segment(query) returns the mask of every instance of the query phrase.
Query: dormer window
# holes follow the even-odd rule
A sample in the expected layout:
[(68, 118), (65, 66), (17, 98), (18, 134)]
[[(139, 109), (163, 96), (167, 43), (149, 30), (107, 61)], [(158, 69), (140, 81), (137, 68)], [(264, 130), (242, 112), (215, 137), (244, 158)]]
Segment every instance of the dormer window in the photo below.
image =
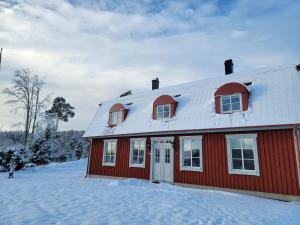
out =
[(153, 107), (152, 118), (155, 120), (159, 120), (170, 119), (174, 117), (175, 115), (177, 104), (177, 102), (169, 95), (162, 95), (155, 99), (155, 100), (153, 103)]
[(115, 126), (122, 123), (125, 120), (128, 113), (128, 109), (125, 108), (123, 104), (119, 103), (115, 103), (110, 109), (109, 114), (108, 125), (111, 127)]
[(229, 95), (221, 96), (221, 105), (222, 113), (232, 113), (237, 111), (241, 111), (241, 94), (236, 94), (234, 95)]
[(120, 111), (116, 111), (118, 112), (112, 112), (112, 124), (115, 124), (116, 125), (121, 123), (122, 119), (122, 112)]
[(170, 105), (168, 104), (164, 105), (158, 105), (157, 108), (157, 119), (169, 119), (170, 117)]
[(233, 112), (245, 111), (248, 109), (249, 99), (250, 93), (247, 87), (243, 84), (235, 82), (230, 82), (232, 83), (227, 83), (218, 88), (214, 95), (215, 97), (215, 107), (216, 113), (220, 114), (235, 113)]

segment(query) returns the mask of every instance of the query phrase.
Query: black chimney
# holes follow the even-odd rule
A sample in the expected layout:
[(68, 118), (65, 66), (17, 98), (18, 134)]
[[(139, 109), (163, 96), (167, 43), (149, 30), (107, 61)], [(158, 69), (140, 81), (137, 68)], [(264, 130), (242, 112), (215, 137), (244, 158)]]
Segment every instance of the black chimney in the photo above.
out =
[(232, 59), (229, 59), (224, 62), (225, 68), (225, 75), (227, 75), (233, 73), (233, 63)]
[(155, 79), (153, 79), (152, 82), (152, 90), (159, 89), (159, 79), (157, 78)]

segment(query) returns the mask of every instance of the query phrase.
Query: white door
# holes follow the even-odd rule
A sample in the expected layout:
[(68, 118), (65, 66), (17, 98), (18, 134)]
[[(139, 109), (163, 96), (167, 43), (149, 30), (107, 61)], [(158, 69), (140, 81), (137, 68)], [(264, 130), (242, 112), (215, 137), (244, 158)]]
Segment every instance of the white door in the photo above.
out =
[(155, 140), (153, 143), (153, 147), (152, 172), (153, 176), (152, 179), (154, 180), (158, 180), (170, 182), (173, 182), (173, 157), (173, 148), (171, 143), (167, 140)]

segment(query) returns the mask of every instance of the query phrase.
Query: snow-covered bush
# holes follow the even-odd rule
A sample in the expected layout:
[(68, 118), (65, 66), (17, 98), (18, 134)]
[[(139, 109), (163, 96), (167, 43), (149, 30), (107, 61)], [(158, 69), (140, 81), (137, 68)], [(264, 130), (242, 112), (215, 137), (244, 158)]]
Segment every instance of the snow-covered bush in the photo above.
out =
[(0, 171), (7, 171), (10, 169), (10, 165), (12, 164), (15, 165), (15, 169), (17, 170), (21, 169), (24, 165), (24, 164), (28, 162), (27, 153), (26, 155), (25, 148), (21, 145), (12, 145), (14, 146), (9, 146), (1, 147), (0, 150)]

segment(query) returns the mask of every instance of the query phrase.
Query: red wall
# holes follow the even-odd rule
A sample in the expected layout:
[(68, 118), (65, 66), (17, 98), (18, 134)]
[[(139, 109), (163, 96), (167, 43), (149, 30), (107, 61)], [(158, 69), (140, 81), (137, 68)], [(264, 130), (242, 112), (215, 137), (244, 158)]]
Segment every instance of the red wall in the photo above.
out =
[(144, 179), (150, 179), (150, 149), (151, 148), (147, 147), (146, 154), (146, 161), (145, 168), (141, 168), (129, 167), (130, 143), (130, 138), (118, 138), (117, 145), (116, 163), (114, 167), (112, 166), (102, 166), (103, 143), (103, 139), (93, 139), (91, 155), (90, 162), (89, 174), (111, 176), (128, 177)]
[[(295, 149), (292, 130), (275, 130), (271, 131), (257, 131), (258, 136), (257, 140), (260, 171), (260, 176), (238, 175), (228, 174), (226, 141), (225, 135), (230, 133), (220, 133), (202, 134), (203, 138), (203, 172), (184, 171), (180, 171), (179, 158), (179, 135), (175, 135), (174, 160), (174, 182), (229, 188), (285, 194), (300, 195), (300, 189), (298, 182), (296, 164)], [(89, 173), (92, 174), (149, 179), (150, 175), (150, 139), (148, 136), (147, 143), (147, 156), (145, 168), (129, 168), (129, 164), (130, 138), (118, 138), (117, 160), (115, 167), (101, 166), (102, 160), (102, 156), (103, 140), (94, 138), (93, 143)], [(253, 131), (246, 133), (255, 133)]]

